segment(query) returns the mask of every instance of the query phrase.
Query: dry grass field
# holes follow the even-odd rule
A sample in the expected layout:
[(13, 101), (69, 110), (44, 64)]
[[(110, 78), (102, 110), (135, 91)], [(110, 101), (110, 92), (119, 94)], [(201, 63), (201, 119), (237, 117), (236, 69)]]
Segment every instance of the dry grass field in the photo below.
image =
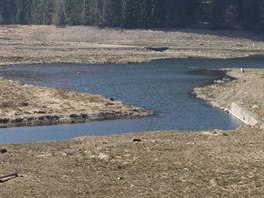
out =
[[(195, 132), (163, 131), (125, 134), (106, 137), (81, 137), (66, 141), (0, 145), (0, 194), (0, 198), (47, 197), (105, 197), (109, 198), (126, 197), (232, 197), (264, 197), (264, 137), (263, 114), (264, 110), (263, 101), (263, 70), (247, 70), (244, 74), (234, 71), (228, 72), (237, 80), (218, 82), (213, 85), (199, 89), (201, 96), (219, 108), (227, 107), (231, 102), (237, 102), (258, 116), (259, 123), (254, 126), (244, 126), (236, 130), (228, 131), (220, 131), (216, 130)], [(197, 57), (218, 58), (235, 57), (253, 55), (263, 55), (264, 51), (263, 35), (245, 32), (194, 30), (137, 30), (103, 29), (91, 27), (74, 27), (58, 28), (51, 26), (0, 26), (0, 65), (16, 64), (73, 62), (80, 63), (107, 63), (138, 62), (159, 58), (182, 57)], [(141, 116), (147, 113), (143, 109), (129, 106), (97, 96), (93, 96), (64, 90), (60, 90), (38, 87), (0, 79), (0, 118), (9, 117), (15, 119), (28, 114), (35, 116), (43, 115), (48, 116), (67, 112), (63, 115), (79, 114), (88, 111), (119, 112), (120, 117), (130, 115)], [(170, 47), (165, 52), (157, 52), (146, 47)], [(1, 176), (17, 171), (18, 175), (1, 179)], [(82, 107), (76, 105), (79, 101)]]

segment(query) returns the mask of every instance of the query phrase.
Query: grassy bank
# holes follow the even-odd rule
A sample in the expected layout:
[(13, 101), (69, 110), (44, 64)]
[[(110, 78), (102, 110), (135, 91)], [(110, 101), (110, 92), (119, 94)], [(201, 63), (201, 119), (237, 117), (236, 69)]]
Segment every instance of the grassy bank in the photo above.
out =
[(116, 119), (125, 118), (133, 118), (147, 116), (153, 113), (142, 108), (132, 106), (125, 104), (120, 101), (114, 101), (113, 99), (105, 98), (101, 96), (82, 93), (78, 93), (73, 91), (62, 89), (56, 89), (41, 87), (25, 84), (15, 81), (0, 79), (0, 127), (43, 125), (47, 125), (63, 123), (71, 123), (86, 122), (96, 120)]

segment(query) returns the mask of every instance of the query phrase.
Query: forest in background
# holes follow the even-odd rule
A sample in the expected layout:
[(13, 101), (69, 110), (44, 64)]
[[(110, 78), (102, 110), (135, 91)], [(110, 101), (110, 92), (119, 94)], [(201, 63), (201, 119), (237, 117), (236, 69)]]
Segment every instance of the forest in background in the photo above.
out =
[(60, 26), (65, 25), (85, 25), (105, 27), (138, 28), (167, 28), (192, 27), (218, 29), (243, 29), (261, 32), (264, 32), (264, 0), (0, 0), (0, 24), (42, 24), (49, 25), (51, 24)]

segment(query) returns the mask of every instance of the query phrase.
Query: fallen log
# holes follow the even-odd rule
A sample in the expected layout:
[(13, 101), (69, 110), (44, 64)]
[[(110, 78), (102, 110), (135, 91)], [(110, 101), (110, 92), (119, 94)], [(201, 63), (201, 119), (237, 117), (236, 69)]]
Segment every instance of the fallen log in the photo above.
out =
[(17, 172), (15, 173), (9, 174), (4, 176), (0, 176), (0, 182), (5, 182), (7, 180), (11, 179), (11, 177), (14, 177), (15, 178), (19, 176)]
[(165, 51), (169, 49), (169, 47), (147, 47), (145, 48), (146, 50), (155, 51), (161, 52)]

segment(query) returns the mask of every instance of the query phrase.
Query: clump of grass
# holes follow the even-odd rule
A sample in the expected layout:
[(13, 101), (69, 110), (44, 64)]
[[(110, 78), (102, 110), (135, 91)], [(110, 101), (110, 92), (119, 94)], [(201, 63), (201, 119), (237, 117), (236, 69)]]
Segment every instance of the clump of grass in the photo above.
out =
[(0, 107), (2, 108), (6, 108), (13, 107), (15, 106), (14, 102), (9, 101), (5, 101), (5, 102), (0, 103)]
[(96, 103), (105, 102), (105, 99), (101, 98), (103, 97), (97, 96), (92, 96), (92, 95), (88, 97), (88, 101), (92, 103)]

